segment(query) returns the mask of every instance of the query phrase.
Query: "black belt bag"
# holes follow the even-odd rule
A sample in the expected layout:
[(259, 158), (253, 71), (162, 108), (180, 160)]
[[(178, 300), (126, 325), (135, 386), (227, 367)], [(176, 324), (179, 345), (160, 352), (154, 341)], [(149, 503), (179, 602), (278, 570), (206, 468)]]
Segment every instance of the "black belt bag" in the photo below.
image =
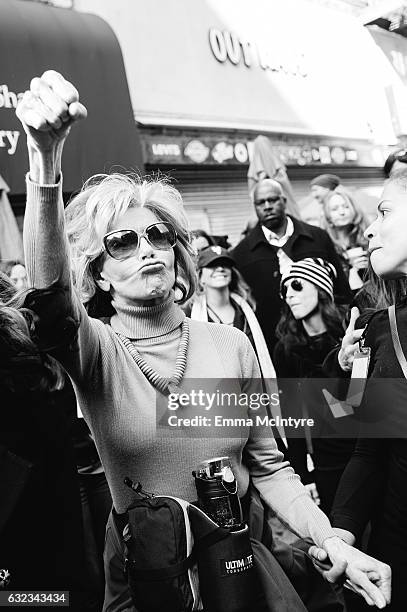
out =
[(203, 609), (207, 612), (249, 612), (252, 608), (256, 579), (248, 525), (237, 531), (221, 528), (199, 509), (183, 500), (167, 496), (156, 496), (149, 498), (136, 499), (124, 514), (112, 513), (125, 550), (125, 571), (131, 595), (138, 612), (191, 612)]
[(192, 552), (193, 542), (188, 513), (189, 504), (183, 500), (166, 496), (155, 496), (155, 497), (136, 500), (124, 514), (112, 513), (125, 549), (125, 570), (131, 595), (138, 612), (191, 612), (202, 609), (199, 594), (197, 568)]

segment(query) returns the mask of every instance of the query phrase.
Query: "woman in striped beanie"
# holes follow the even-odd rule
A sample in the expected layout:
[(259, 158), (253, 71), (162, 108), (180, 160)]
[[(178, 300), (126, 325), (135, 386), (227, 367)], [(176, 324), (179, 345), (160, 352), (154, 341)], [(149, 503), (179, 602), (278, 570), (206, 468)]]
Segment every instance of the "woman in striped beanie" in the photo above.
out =
[[(316, 416), (316, 425), (312, 431), (308, 428), (302, 437), (288, 439), (288, 457), (295, 470), (309, 489), (314, 499), (319, 496), (321, 509), (329, 514), (339, 480), (354, 448), (354, 440), (315, 438), (322, 433), (320, 427), (337, 430), (338, 426), (323, 398), (322, 394), (316, 396), (304, 382), (303, 378), (325, 378), (322, 365), (327, 355), (338, 343), (344, 335), (344, 330), (341, 313), (334, 303), (333, 292), (334, 266), (320, 258), (307, 258), (293, 263), (281, 281), (281, 292), (286, 304), (277, 329), (279, 340), (275, 348), (273, 361), (276, 369), (281, 391), (281, 406), (283, 415), (303, 417), (308, 413), (310, 417)], [(307, 454), (311, 454), (314, 465), (314, 472), (309, 471)]]

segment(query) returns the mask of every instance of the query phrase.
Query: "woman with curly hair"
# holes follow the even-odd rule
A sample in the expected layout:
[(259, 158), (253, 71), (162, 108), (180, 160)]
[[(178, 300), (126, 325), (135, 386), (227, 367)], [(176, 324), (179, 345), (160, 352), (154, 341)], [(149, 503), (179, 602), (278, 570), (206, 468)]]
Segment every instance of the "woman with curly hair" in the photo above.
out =
[[(321, 394), (315, 398), (311, 392), (312, 386), (302, 384), (301, 378), (325, 378), (322, 366), (327, 355), (341, 340), (344, 334), (343, 317), (333, 300), (333, 279), (336, 271), (332, 265), (321, 259), (307, 258), (294, 263), (286, 274), (282, 277), (281, 292), (285, 302), (284, 309), (276, 331), (279, 339), (274, 352), (274, 362), (282, 391), (280, 399), (283, 413), (313, 416), (313, 411), (317, 408), (318, 419), (312, 437), (310, 429), (305, 429), (301, 438), (296, 437), (288, 440), (288, 458), (305, 485), (309, 485), (310, 492), (315, 497), (319, 496), (321, 509), (329, 515), (339, 480), (354, 448), (354, 441), (343, 439), (325, 439), (329, 428), (337, 432), (337, 425), (328, 408), (322, 411), (323, 399)], [(308, 452), (312, 457), (314, 468), (313, 472), (309, 471), (307, 459)], [(319, 428), (323, 420), (323, 431)], [(317, 438), (318, 433), (326, 436)]]
[(323, 215), (322, 226), (329, 234), (339, 255), (345, 272), (348, 277), (351, 289), (355, 291), (363, 285), (365, 273), (368, 263), (366, 248), (367, 242), (364, 236), (364, 232), (368, 224), (362, 211), (352, 197), (343, 187), (339, 186), (327, 196), (323, 203)]

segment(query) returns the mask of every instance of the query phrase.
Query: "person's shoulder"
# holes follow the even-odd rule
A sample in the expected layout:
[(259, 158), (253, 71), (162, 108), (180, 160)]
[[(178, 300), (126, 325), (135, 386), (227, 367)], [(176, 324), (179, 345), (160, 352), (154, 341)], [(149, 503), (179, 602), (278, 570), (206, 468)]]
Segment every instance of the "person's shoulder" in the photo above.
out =
[(249, 248), (249, 235), (247, 235), (238, 243), (230, 250), (230, 255), (234, 258), (239, 257), (240, 254), (246, 252)]
[(257, 223), (245, 237), (234, 247), (230, 251), (231, 256), (234, 257), (234, 256), (238, 257), (245, 254), (249, 251), (257, 244), (259, 240), (263, 239), (264, 237), (260, 223)]
[(382, 334), (389, 334), (389, 325), (388, 308), (378, 310), (368, 309), (356, 320), (356, 328), (365, 327), (364, 336), (367, 344), (371, 345), (374, 340)]
[(245, 333), (238, 329), (232, 326), (218, 323), (200, 321), (189, 319), (190, 327), (191, 331), (199, 333), (208, 333), (212, 338), (221, 342), (231, 342), (237, 345), (246, 345), (246, 342), (250, 344)]
[(253, 351), (252, 346), (245, 333), (235, 327), (223, 324), (190, 320), (190, 325), (191, 337), (197, 339), (203, 347), (205, 341), (215, 347), (217, 352), (229, 357), (233, 355), (238, 355), (241, 357)]
[[(388, 328), (389, 324), (389, 308), (385, 308), (376, 311), (372, 311), (372, 313), (369, 319), (365, 324), (366, 324), (370, 327), (380, 328), (384, 327)], [(407, 325), (407, 298), (405, 298), (399, 302), (395, 305), (396, 309), (396, 315), (397, 323), (403, 325)]]

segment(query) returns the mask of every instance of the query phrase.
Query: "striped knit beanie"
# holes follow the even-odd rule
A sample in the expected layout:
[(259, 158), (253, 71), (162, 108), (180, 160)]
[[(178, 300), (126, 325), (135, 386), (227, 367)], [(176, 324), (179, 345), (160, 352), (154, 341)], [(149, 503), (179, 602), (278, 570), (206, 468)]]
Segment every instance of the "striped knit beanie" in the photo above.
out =
[(334, 299), (333, 288), (333, 281), (337, 274), (333, 265), (321, 258), (307, 258), (295, 262), (294, 261), (288, 271), (282, 276), (281, 283), (281, 287), (291, 279), (300, 278), (310, 282), (324, 291), (329, 295), (332, 300)]

